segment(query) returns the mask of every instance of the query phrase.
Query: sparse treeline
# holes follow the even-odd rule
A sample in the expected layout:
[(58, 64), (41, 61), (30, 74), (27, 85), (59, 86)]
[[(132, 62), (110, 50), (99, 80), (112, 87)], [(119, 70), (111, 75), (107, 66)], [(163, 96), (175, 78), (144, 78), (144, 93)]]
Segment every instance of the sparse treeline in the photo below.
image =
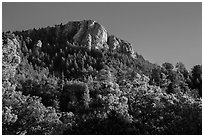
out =
[(105, 134), (188, 134), (202, 134), (202, 108), (201, 104), (202, 90), (202, 72), (201, 65), (196, 65), (189, 72), (185, 67), (183, 63), (179, 62), (174, 66), (169, 63), (164, 63), (162, 66), (154, 65), (145, 60), (142, 56), (137, 54), (135, 59), (128, 55), (120, 53), (116, 51), (90, 50), (81, 45), (72, 42), (72, 37), (76, 33), (74, 29), (71, 32), (64, 34), (63, 24), (50, 27), (19, 32), (14, 32), (15, 35), (7, 33), (3, 33), (3, 61), (2, 65), (3, 73), (3, 99), (3, 105), (2, 120), (3, 134)]

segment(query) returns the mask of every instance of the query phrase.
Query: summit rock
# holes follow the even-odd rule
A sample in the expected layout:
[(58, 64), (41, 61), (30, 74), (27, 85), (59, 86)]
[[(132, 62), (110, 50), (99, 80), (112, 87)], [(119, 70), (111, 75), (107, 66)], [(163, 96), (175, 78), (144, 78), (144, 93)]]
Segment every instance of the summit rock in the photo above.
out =
[(108, 33), (104, 26), (97, 22), (98, 21), (90, 20), (84, 20), (82, 21), (76, 21), (68, 22), (68, 23), (64, 25), (64, 35), (69, 37), (71, 36), (74, 43), (77, 43), (78, 45), (88, 47), (86, 48), (90, 50), (93, 49), (103, 49), (115, 51), (122, 53), (131, 55), (134, 59), (135, 58), (134, 49), (133, 51), (132, 45), (128, 42), (117, 37), (113, 35), (108, 35)]
[(73, 39), (75, 43), (77, 43), (81, 45), (85, 45), (89, 48), (101, 49), (104, 48), (105, 43), (107, 43), (107, 32), (105, 28), (100, 24), (97, 22), (93, 20), (83, 20), (85, 21), (80, 21), (80, 23), (79, 28), (77, 32), (74, 36)]

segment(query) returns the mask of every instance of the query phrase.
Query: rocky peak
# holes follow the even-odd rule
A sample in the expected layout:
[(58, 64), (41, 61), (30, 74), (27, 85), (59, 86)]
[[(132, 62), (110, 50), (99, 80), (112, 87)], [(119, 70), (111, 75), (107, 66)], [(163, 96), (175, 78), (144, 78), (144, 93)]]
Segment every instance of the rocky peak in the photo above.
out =
[(107, 43), (107, 32), (103, 26), (97, 22), (93, 20), (83, 20), (85, 21), (80, 21), (80, 24), (77, 32), (73, 37), (73, 41), (81, 45), (86, 45), (89, 49), (93, 48), (97, 49), (101, 49), (104, 48), (105, 43)]
[(118, 51), (118, 52), (128, 54), (135, 58), (135, 55), (132, 46), (129, 42), (123, 40), (117, 37), (112, 35), (108, 36), (107, 30), (100, 24), (96, 21), (92, 20), (84, 20), (82, 21), (73, 21), (66, 24), (65, 25), (63, 34), (68, 37), (72, 37), (73, 42), (78, 44), (82, 46), (86, 46), (89, 50), (94, 49), (106, 49)]

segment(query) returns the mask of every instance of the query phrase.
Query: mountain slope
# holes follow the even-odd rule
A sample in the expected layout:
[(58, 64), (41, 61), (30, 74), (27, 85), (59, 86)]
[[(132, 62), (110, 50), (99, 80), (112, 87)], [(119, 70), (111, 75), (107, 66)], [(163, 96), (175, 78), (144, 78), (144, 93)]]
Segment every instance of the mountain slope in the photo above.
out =
[[(85, 51), (91, 55), (98, 54), (96, 55), (101, 56), (100, 60), (96, 60), (96, 62), (101, 63), (96, 65), (100, 66), (107, 63), (101, 61), (107, 61), (107, 58), (103, 55), (108, 54), (108, 57), (114, 56), (114, 59), (120, 60), (119, 62), (133, 69), (137, 69), (139, 73), (145, 73), (146, 75), (150, 75), (151, 69), (155, 68), (156, 66), (147, 61), (140, 55), (134, 52), (131, 44), (121, 39), (114, 36), (109, 36), (107, 32), (104, 27), (95, 21), (91, 20), (86, 20), (82, 21), (78, 21), (70, 22), (64, 25), (61, 24), (54, 27), (41, 28), (37, 30), (36, 29), (19, 32), (13, 32), (18, 36), (22, 42), (22, 49), (23, 53), (31, 52), (27, 55), (32, 57), (35, 52), (39, 52), (39, 57), (47, 66), (51, 63), (45, 63), (48, 58), (53, 58), (56, 54), (60, 56), (60, 58), (64, 58), (66, 61), (69, 50), (75, 48), (76, 52), (80, 51), (81, 52)], [(38, 42), (42, 43), (40, 47), (38, 46)], [(40, 65), (41, 62), (40, 61), (36, 64)], [(32, 59), (28, 62), (33, 61)], [(58, 61), (63, 59), (58, 59)], [(111, 61), (114, 62), (116, 61)]]
[[(180, 63), (181, 68), (174, 71), (172, 65), (168, 63), (164, 63), (162, 67), (154, 65), (145, 60), (142, 56), (134, 52), (130, 43), (112, 35), (110, 36), (103, 26), (92, 20), (86, 20), (84, 21), (75, 21), (50, 27), (23, 31), (17, 31), (13, 34), (7, 33), (3, 33), (2, 79), (2, 130), (3, 134), (22, 134), (35, 135), (40, 134), (44, 135), (49, 134), (77, 134), (108, 135), (150, 134), (154, 135), (163, 134), (202, 134), (202, 99), (197, 93), (196, 89), (191, 89), (188, 83), (191, 78), (185, 68)], [(197, 66), (194, 70), (196, 75), (192, 79), (197, 81), (195, 83), (200, 86), (200, 81), (202, 81), (200, 66)]]

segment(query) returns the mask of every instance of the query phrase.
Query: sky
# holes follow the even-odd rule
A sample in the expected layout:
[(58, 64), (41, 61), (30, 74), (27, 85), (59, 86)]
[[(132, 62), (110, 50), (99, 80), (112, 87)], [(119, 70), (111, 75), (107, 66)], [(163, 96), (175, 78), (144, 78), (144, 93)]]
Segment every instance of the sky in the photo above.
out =
[(69, 21), (73, 21), (91, 19), (95, 20), (105, 27), (109, 34), (112, 34), (131, 43), (134, 49), (134, 51), (141, 55), (152, 63), (160, 65), (165, 62), (171, 63), (174, 65), (178, 62), (184, 63), (187, 69), (189, 69), (198, 64), (202, 64), (202, 3), (197, 2), (193, 3), (194, 2), (171, 3), (165, 2), (161, 3), (157, 2), (144, 2), (146, 3), (138, 2), (132, 2), (134, 3), (125, 2), (109, 3), (111, 2), (98, 3), (100, 2), (92, 3), (88, 2), (84, 3), (81, 2), (73, 3), (68, 2), (64, 3), (59, 2), (47, 3), (21, 3), (8, 3), (2, 2), (2, 31), (8, 31), (25, 30), (27, 29), (53, 26), (60, 23), (64, 24)]

